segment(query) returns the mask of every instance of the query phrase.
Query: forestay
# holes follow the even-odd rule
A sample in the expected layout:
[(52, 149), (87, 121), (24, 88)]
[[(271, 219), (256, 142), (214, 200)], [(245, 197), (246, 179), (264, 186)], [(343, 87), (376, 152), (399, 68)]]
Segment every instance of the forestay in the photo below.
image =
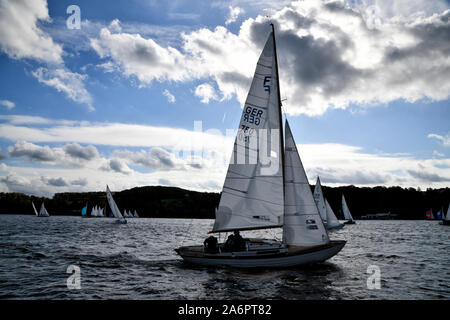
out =
[(283, 237), (283, 243), (289, 245), (308, 246), (324, 244), (329, 242), (329, 238), (324, 226), (313, 197), (304, 168), (301, 161), (296, 145), (288, 123), (286, 120), (285, 127), (285, 193)]
[(283, 212), (283, 186), (281, 145), (280, 141), (281, 129), (279, 98), (276, 75), (276, 68), (274, 44), (272, 33), (268, 39), (257, 64), (252, 84), (245, 103), (223, 189), (212, 232), (217, 232), (235, 230), (244, 230), (282, 226)]

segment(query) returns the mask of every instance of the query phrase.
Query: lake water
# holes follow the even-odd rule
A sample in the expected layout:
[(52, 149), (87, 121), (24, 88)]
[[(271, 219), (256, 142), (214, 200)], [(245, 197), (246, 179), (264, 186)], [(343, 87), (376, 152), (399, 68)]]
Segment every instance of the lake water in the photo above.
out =
[[(325, 263), (312, 266), (285, 270), (240, 270), (228, 268), (195, 267), (184, 263), (173, 250), (182, 245), (201, 244), (212, 226), (213, 220), (183, 219), (129, 219), (127, 225), (115, 225), (113, 219), (105, 218), (95, 219), (55, 216), (40, 218), (34, 216), (0, 215), (0, 299), (222, 299), (450, 299), (450, 227), (439, 225), (437, 221), (358, 221), (330, 234), (331, 239), (347, 239), (347, 244), (340, 253)], [(66, 271), (71, 264), (80, 268), (80, 289), (68, 289), (66, 280), (72, 275)], [(243, 236), (256, 236), (268, 238), (281, 237), (281, 230), (242, 232)], [(374, 266), (380, 270), (380, 289), (369, 289), (367, 283), (368, 278), (372, 279), (376, 274), (367, 273)]]

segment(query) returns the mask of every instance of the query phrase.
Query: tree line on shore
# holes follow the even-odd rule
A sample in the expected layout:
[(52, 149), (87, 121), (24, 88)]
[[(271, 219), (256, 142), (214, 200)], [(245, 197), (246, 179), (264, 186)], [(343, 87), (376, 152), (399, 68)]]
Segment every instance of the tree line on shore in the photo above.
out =
[[(390, 212), (397, 215), (397, 219), (425, 219), (425, 211), (432, 209), (434, 213), (442, 209), (446, 212), (450, 201), (450, 188), (433, 189), (429, 188), (424, 192), (419, 189), (395, 187), (358, 187), (352, 186), (330, 187), (322, 186), (324, 194), (339, 219), (343, 219), (341, 207), (341, 198), (343, 193), (353, 217), (357, 219), (368, 214)], [(137, 187), (114, 193), (114, 198), (120, 209), (137, 210), (141, 217), (174, 218), (206, 218), (213, 219), (220, 199), (220, 193), (204, 192), (197, 192), (174, 187), (154, 186)], [(88, 204), (88, 213), (93, 206), (105, 207), (107, 216), (110, 212), (105, 192), (67, 192), (65, 193), (56, 193), (51, 199), (47, 198), (26, 195), (21, 193), (0, 193), (0, 214), (34, 214), (31, 204), (33, 200), (38, 210), (42, 200), (51, 215), (77, 216), (81, 214), (81, 209)], [(311, 186), (312, 191), (315, 186)]]

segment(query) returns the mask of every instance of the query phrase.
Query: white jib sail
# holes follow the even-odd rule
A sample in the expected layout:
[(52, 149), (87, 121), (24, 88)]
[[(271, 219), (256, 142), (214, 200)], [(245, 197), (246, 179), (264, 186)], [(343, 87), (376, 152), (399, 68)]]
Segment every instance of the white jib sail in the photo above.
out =
[(107, 185), (106, 195), (107, 193), (107, 199), (112, 212), (115, 217), (119, 219), (122, 219), (123, 217), (113, 198), (109, 188)]
[(32, 202), (32, 205), (36, 216), (38, 216), (39, 215), (35, 207), (34, 202)]
[(324, 222), (327, 223), (326, 205), (321, 186), (320, 179), (318, 176), (317, 179), (314, 191), (314, 199), (321, 217)]
[(309, 183), (290, 129), (288, 122), (286, 120), (285, 127), (285, 192), (283, 238), (283, 242), (288, 245), (308, 246), (324, 244), (329, 242), (329, 238), (317, 208), (310, 188)]
[(272, 33), (270, 35), (258, 61), (253, 79), (245, 104), (234, 145), (232, 155), (225, 180), (213, 230), (214, 232), (274, 227), (282, 225), (284, 203), (283, 198), (283, 187), (282, 164), (280, 136), (281, 131), (274, 45)]
[(326, 199), (325, 200), (326, 205), (327, 221), (327, 228), (331, 228), (336, 227), (342, 225), (336, 217), (331, 207)]
[(353, 221), (353, 218), (347, 205), (346, 202), (344, 195), (342, 195), (342, 209), (344, 216), (345, 219), (351, 221)]
[(446, 214), (445, 219), (446, 220), (450, 221), (450, 203)]

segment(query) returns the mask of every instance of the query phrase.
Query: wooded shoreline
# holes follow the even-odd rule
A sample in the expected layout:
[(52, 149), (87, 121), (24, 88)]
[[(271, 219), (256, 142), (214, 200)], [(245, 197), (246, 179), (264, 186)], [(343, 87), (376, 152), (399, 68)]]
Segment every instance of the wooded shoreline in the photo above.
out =
[[(343, 219), (341, 208), (341, 195), (344, 194), (352, 216), (356, 219), (368, 214), (391, 212), (397, 215), (396, 219), (425, 219), (425, 212), (431, 208), (435, 216), (438, 211), (442, 209), (446, 212), (450, 202), (450, 188), (433, 189), (429, 188), (424, 191), (412, 188), (390, 187), (358, 187), (352, 186), (330, 187), (322, 186), (324, 194), (339, 219)], [(145, 186), (114, 192), (114, 198), (120, 209), (137, 210), (141, 217), (178, 218), (201, 218), (214, 219), (214, 213), (220, 199), (220, 193), (204, 192), (197, 192), (174, 187), (154, 186)], [(0, 193), (0, 214), (33, 214), (31, 200), (39, 207), (43, 200), (47, 209), (51, 215), (68, 215), (77, 216), (81, 214), (81, 210), (87, 203), (89, 212), (93, 206), (107, 207), (105, 211), (108, 215), (110, 211), (108, 206), (105, 191), (85, 192), (56, 193), (51, 199), (26, 195), (21, 193)], [(315, 186), (311, 186), (312, 191)]]

